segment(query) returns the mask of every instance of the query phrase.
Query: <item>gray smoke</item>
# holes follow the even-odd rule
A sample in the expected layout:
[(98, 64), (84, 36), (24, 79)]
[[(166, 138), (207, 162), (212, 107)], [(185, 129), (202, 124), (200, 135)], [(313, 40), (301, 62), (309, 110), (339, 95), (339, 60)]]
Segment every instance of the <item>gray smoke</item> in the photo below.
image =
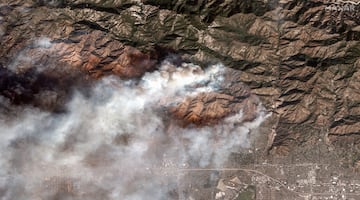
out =
[[(13, 116), (0, 115), (0, 195), (4, 200), (41, 199), (101, 199), (148, 200), (177, 199), (177, 170), (189, 167), (222, 167), (226, 161), (231, 152), (250, 147), (249, 132), (257, 128), (266, 117), (265, 111), (260, 107), (256, 119), (252, 122), (243, 122), (242, 112), (227, 118), (219, 125), (200, 127), (179, 127), (167, 119), (166, 107), (179, 103), (187, 97), (206, 92), (217, 90), (223, 79), (222, 75), (226, 69), (221, 65), (215, 65), (203, 70), (198, 66), (187, 63), (178, 68), (165, 60), (158, 71), (146, 74), (140, 81), (126, 81), (113, 77), (102, 78), (92, 89), (90, 95), (84, 95), (80, 92), (75, 92), (71, 100), (67, 103), (66, 112), (56, 114), (30, 107), (13, 107)], [(46, 47), (50, 43), (43, 41), (38, 44)], [(8, 105), (4, 99), (0, 99), (3, 105)]]

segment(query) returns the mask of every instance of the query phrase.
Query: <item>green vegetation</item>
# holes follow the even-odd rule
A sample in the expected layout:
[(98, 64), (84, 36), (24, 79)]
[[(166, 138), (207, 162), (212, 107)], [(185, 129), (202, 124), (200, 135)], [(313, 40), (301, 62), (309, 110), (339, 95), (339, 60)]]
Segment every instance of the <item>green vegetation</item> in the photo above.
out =
[(239, 194), (238, 198), (235, 200), (255, 200), (256, 195), (254, 194), (256, 194), (255, 191), (255, 186), (249, 186), (246, 191), (243, 192)]

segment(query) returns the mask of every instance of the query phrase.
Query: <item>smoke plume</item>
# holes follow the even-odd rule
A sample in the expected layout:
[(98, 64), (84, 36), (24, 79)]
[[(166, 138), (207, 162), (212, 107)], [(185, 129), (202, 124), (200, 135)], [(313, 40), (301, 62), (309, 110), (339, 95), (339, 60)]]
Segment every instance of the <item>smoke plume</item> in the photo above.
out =
[[(187, 97), (218, 90), (224, 78), (225, 68), (220, 64), (211, 66), (204, 70), (197, 65), (189, 64), (175, 66), (165, 60), (157, 71), (145, 74), (140, 80), (122, 80), (116, 77), (108, 77), (100, 79), (85, 95), (80, 89), (73, 93), (71, 99), (66, 104), (64, 112), (55, 113), (28, 106), (13, 106), (4, 98), (0, 99), (2, 106), (11, 108), (11, 115), (0, 114), (0, 196), (5, 200), (18, 199), (101, 199), (148, 200), (178, 199), (177, 182), (178, 170), (190, 167), (198, 168), (215, 167), (223, 167), (230, 153), (251, 146), (249, 135), (252, 130), (257, 128), (266, 117), (265, 111), (259, 105), (256, 120), (244, 123), (242, 111), (225, 119), (219, 124), (211, 126), (193, 126), (181, 127), (169, 119), (167, 108), (178, 104)], [(45, 48), (51, 45), (46, 39), (36, 43)]]

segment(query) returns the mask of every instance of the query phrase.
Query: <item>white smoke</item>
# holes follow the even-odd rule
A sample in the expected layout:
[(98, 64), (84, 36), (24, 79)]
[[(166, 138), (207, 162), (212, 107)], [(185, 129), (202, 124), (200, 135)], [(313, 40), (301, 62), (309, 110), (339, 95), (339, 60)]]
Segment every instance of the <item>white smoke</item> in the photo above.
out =
[(42, 37), (38, 39), (34, 41), (34, 42), (33, 46), (39, 48), (50, 48), (52, 46), (51, 39), (46, 37)]
[[(0, 193), (4, 200), (17, 199), (80, 199), (112, 199), (141, 200), (178, 199), (174, 193), (177, 189), (176, 170), (188, 167), (222, 167), (232, 151), (236, 151), (250, 146), (249, 135), (250, 131), (257, 128), (266, 116), (265, 111), (260, 107), (255, 121), (243, 123), (241, 112), (224, 120), (221, 124), (210, 127), (182, 128), (166, 120), (166, 107), (181, 102), (186, 97), (195, 95), (199, 93), (217, 90), (223, 80), (224, 66), (216, 65), (204, 70), (194, 64), (184, 64), (180, 67), (176, 67), (165, 61), (158, 71), (145, 74), (140, 81), (124, 81), (114, 77), (108, 77), (100, 80), (88, 97), (77, 91), (67, 106), (67, 112), (62, 114), (49, 113), (33, 108), (22, 109), (13, 120), (0, 115)], [(172, 170), (174, 173), (165, 173)]]
[[(45, 66), (39, 63), (37, 63), (37, 60), (34, 60), (35, 55), (33, 54), (37, 54), (38, 56), (39, 57), (51, 55), (51, 52), (48, 52), (52, 46), (51, 39), (46, 37), (40, 37), (35, 40), (28, 46), (23, 50), (16, 55), (11, 64), (10, 64), (6, 67), (13, 72), (17, 73), (28, 70), (30, 68), (35, 67), (35, 69), (39, 72), (41, 72), (47, 69), (53, 69), (54, 67), (55, 66), (49, 65)], [(33, 50), (31, 49), (37, 49), (35, 50), (31, 51)]]

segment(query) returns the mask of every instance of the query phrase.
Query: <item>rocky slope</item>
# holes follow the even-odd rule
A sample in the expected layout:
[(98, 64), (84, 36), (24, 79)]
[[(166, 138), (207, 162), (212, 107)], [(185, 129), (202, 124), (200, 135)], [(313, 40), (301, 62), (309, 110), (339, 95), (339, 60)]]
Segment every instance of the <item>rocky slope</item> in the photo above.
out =
[[(175, 116), (182, 118), (187, 122), (204, 123), (221, 118), (231, 112), (234, 107), (238, 108), (237, 102), (242, 102), (242, 106), (247, 105), (249, 110), (254, 109), (245, 102), (233, 100), (243, 98), (248, 99), (255, 95), (259, 97), (267, 109), (273, 113), (272, 117), (274, 122), (273, 131), (269, 138), (269, 151), (277, 153), (287, 153), (294, 146), (309, 142), (313, 134), (325, 134), (325, 140), (334, 144), (352, 143), (358, 145), (360, 126), (360, 58), (360, 20), (359, 16), (360, 8), (356, 2), (329, 2), (317, 0), (263, 0), (228, 1), (220, 0), (183, 0), (177, 1), (163, 0), (159, 1), (151, 0), (53, 0), (49, 1), (5, 0), (0, 5), (0, 64), (9, 69), (1, 69), (0, 93), (14, 103), (25, 102), (33, 102), (33, 94), (42, 95), (46, 91), (68, 90), (63, 81), (57, 82), (50, 86), (43, 84), (37, 84), (37, 78), (32, 79), (22, 73), (32, 73), (28, 70), (33, 66), (48, 66), (45, 70), (38, 73), (51, 78), (52, 69), (60, 69), (64, 81), (73, 76), (82, 78), (70, 78), (72, 81), (80, 79), (81, 82), (113, 73), (123, 78), (136, 78), (156, 68), (156, 64), (171, 52), (182, 56), (177, 59), (203, 64), (222, 62), (227, 66), (236, 70), (228, 79), (232, 84), (219, 94), (210, 94), (185, 101), (180, 107), (174, 109)], [(243, 84), (247, 85), (250, 89), (241, 89)], [(221, 112), (211, 111), (220, 107)], [(20, 73), (11, 71), (15, 67)]]

